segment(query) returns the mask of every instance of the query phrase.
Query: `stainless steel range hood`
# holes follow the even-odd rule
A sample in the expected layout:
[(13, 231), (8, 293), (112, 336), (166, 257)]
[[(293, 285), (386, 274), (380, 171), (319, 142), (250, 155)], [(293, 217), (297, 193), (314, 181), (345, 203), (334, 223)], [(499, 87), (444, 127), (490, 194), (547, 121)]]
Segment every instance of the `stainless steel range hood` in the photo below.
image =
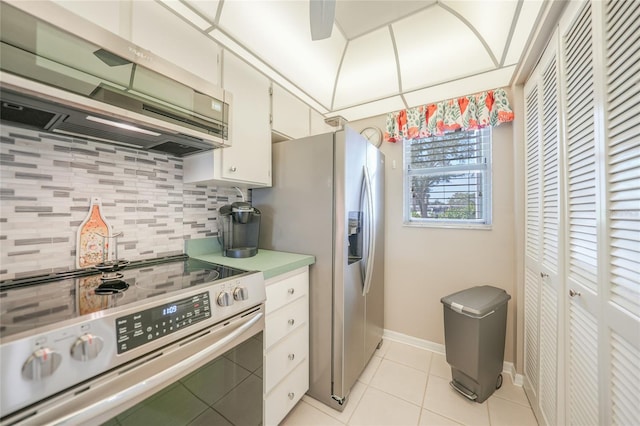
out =
[[(84, 137), (146, 150), (156, 150), (179, 156), (230, 145), (229, 125), (232, 100), (229, 93), (96, 25), (77, 16), (52, 2), (4, 1), (0, 3), (1, 31), (0, 66), (0, 91), (1, 117), (2, 123), (51, 132)], [(63, 29), (72, 28), (73, 34)]]

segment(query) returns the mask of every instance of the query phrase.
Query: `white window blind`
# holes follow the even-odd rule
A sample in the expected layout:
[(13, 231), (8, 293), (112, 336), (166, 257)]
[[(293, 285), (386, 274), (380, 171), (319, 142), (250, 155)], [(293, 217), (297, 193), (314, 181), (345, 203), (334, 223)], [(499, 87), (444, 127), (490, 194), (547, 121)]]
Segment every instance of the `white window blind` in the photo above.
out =
[(491, 223), (491, 129), (488, 127), (477, 130), (452, 132), (445, 135), (413, 140), (405, 140), (405, 223), (416, 224), (436, 224), (487, 225)]

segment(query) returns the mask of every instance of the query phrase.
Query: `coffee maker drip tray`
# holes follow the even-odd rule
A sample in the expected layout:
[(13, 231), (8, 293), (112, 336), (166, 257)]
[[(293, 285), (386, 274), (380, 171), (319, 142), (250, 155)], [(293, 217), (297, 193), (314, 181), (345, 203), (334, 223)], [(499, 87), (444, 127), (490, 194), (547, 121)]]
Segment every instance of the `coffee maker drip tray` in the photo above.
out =
[(232, 248), (229, 248), (225, 250), (226, 257), (237, 258), (244, 258), (251, 257), (256, 255), (258, 251), (257, 247), (236, 247)]

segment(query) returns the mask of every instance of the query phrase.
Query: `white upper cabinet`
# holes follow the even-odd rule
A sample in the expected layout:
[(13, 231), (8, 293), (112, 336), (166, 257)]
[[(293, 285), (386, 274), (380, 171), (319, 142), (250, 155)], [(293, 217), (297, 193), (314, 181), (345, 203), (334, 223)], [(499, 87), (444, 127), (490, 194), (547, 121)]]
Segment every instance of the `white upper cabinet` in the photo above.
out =
[(230, 52), (225, 52), (223, 58), (223, 88), (233, 95), (233, 106), (231, 112), (231, 146), (186, 157), (184, 161), (184, 182), (189, 183), (210, 181), (217, 184), (231, 184), (249, 188), (271, 186), (271, 136), (269, 120), (270, 100), (269, 96), (270, 80)]
[(310, 135), (310, 107), (284, 89), (276, 84), (273, 84), (272, 107), (272, 130), (290, 139), (296, 139), (308, 136)]
[(223, 88), (232, 94), (234, 98), (231, 119), (231, 135), (232, 147), (221, 150), (223, 167), (221, 171), (223, 178), (244, 181), (266, 186), (271, 186), (271, 144), (269, 120), (269, 93), (270, 83), (269, 79), (231, 53), (225, 51), (223, 67)]
[(96, 2), (63, 0), (53, 0), (53, 2), (78, 15), (104, 28), (109, 31), (122, 37), (128, 38), (126, 32), (124, 34), (121, 26), (121, 16), (129, 7), (127, 2), (114, 2), (100, 1)]
[(151, 1), (133, 1), (131, 7), (131, 41), (136, 44), (215, 85), (220, 86), (220, 47), (212, 40), (159, 3)]
[(198, 76), (212, 84), (220, 86), (220, 57), (221, 49), (217, 43), (158, 2), (152, 1), (119, 1), (115, 2), (99, 1), (85, 1), (53, 0), (57, 4), (121, 37)]

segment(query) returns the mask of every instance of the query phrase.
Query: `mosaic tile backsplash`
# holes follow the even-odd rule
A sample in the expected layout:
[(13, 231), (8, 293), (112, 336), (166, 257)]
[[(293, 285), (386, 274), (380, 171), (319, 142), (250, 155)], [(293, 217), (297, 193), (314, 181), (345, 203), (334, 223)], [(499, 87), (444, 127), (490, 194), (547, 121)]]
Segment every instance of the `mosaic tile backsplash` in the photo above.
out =
[(91, 197), (101, 197), (103, 214), (115, 233), (124, 233), (118, 240), (118, 258), (134, 260), (184, 253), (185, 240), (217, 236), (217, 208), (242, 199), (237, 189), (183, 183), (183, 159), (164, 154), (138, 150), (71, 137), (55, 135), (2, 125), (0, 132), (0, 279), (75, 269), (76, 237), (78, 228), (88, 213)]

